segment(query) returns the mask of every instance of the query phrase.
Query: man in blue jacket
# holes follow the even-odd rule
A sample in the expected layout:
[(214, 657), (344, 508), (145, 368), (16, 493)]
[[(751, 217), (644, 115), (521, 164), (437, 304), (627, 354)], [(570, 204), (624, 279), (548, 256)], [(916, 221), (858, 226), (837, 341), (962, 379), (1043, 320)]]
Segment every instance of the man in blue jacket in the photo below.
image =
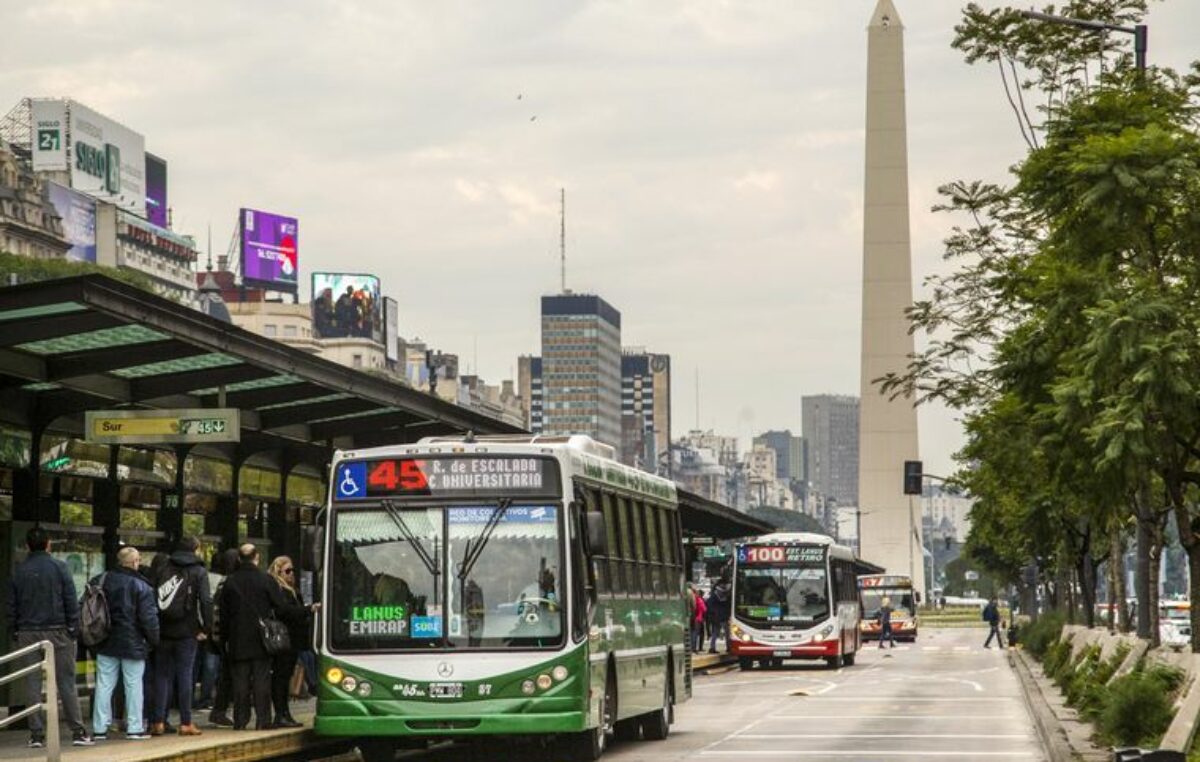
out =
[[(13, 624), (17, 649), (47, 640), (54, 645), (56, 686), (63, 708), (63, 715), (73, 732), (73, 745), (90, 746), (93, 742), (83, 723), (75, 682), (76, 642), (79, 623), (79, 609), (74, 583), (65, 563), (51, 556), (49, 535), (41, 527), (34, 527), (26, 534), (26, 543), (29, 553), (27, 559), (18, 565), (11, 580), (7, 614), (9, 622)], [(29, 715), (28, 722), (31, 731), (30, 748), (43, 748), (45, 744), (45, 722), (42, 711)], [(27, 677), (27, 705), (34, 705), (42, 700), (42, 670), (36, 670)]]
[(97, 647), (97, 673), (95, 695), (93, 701), (93, 727), (96, 739), (105, 741), (111, 721), (111, 701), (119, 671), (122, 679), (127, 717), (126, 739), (143, 740), (150, 738), (143, 725), (143, 675), (149, 649), (159, 643), (159, 626), (157, 605), (154, 590), (138, 573), (140, 554), (136, 548), (127, 545), (117, 553), (117, 567), (99, 578), (107, 602), (110, 624), (109, 636)]

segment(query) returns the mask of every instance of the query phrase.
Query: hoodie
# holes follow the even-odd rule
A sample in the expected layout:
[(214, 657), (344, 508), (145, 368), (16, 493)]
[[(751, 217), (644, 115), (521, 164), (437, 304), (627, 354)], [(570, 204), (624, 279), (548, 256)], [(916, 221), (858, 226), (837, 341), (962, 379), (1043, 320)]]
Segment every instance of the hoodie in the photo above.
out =
[(175, 640), (195, 638), (198, 633), (203, 632), (207, 635), (211, 634), (213, 611), (213, 601), (207, 572), (203, 561), (190, 551), (175, 551), (170, 555), (168, 563), (163, 566), (157, 579), (157, 595), (161, 609), (164, 592), (163, 583), (175, 576), (182, 574), (185, 578), (185, 588), (179, 592), (191, 595), (191, 605), (196, 614), (182, 620), (168, 621), (160, 617), (162, 639)]

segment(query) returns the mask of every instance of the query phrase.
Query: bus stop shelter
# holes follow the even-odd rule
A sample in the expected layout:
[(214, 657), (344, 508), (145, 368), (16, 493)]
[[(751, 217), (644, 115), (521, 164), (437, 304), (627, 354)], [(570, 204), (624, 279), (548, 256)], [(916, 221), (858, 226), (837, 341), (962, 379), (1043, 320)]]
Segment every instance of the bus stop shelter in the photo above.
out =
[(775, 531), (775, 527), (769, 523), (750, 516), (723, 504), (679, 488), (678, 493), (685, 547), (685, 570), (689, 581), (700, 582), (703, 578), (717, 576), (726, 561), (722, 548), (728, 541), (765, 534)]

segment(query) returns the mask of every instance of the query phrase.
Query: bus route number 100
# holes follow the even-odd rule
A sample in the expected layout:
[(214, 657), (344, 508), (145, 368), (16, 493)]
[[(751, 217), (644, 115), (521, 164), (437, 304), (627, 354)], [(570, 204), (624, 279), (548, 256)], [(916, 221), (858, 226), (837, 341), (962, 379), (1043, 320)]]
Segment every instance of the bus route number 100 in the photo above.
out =
[(752, 546), (747, 549), (746, 561), (750, 563), (781, 563), (785, 561), (785, 548), (776, 546)]

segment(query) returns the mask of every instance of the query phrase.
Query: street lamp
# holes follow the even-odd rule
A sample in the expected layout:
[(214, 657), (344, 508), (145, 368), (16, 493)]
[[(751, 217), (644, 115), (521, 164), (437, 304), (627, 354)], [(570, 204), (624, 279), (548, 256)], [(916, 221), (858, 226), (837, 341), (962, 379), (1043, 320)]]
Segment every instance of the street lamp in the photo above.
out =
[(1029, 10), (1019, 12), (1022, 16), (1029, 19), (1094, 31), (1106, 32), (1112, 31), (1130, 34), (1134, 35), (1136, 69), (1143, 73), (1146, 68), (1146, 56), (1148, 48), (1148, 27), (1144, 24), (1138, 24), (1132, 27), (1118, 25), (1104, 22), (1065, 17)]

